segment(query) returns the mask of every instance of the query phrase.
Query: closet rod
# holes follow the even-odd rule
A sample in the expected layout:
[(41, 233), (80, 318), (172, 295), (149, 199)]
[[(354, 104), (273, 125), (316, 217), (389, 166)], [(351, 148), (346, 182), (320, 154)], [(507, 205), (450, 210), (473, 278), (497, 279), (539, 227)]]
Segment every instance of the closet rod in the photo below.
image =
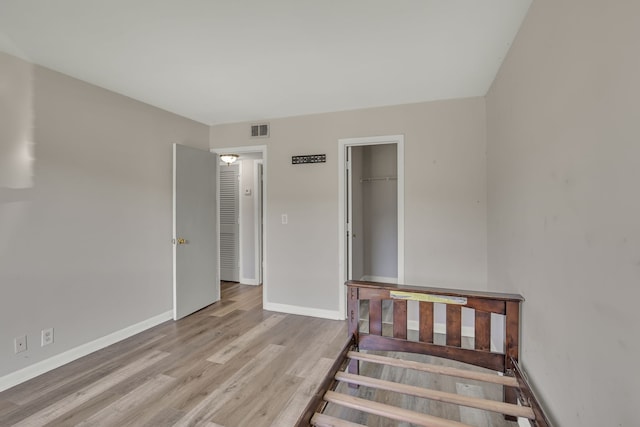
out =
[(378, 177), (364, 178), (360, 179), (361, 184), (362, 183), (365, 182), (384, 181), (397, 180), (397, 177), (395, 176), (389, 176), (387, 177)]

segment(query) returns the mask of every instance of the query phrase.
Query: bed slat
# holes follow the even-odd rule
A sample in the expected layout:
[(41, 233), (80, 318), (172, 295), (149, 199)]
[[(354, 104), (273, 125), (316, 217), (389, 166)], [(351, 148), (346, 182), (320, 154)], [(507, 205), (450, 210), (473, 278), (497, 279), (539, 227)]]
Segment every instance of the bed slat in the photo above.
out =
[(405, 360), (389, 357), (351, 351), (346, 356), (351, 359), (392, 366), (417, 370), (432, 373), (452, 376), (498, 384), (513, 387), (518, 387), (518, 382), (515, 378), (507, 376), (503, 376), (454, 368), (437, 365)]
[(324, 399), (329, 402), (354, 409), (377, 415), (415, 424), (424, 427), (472, 427), (467, 424), (428, 415), (396, 407), (355, 397), (332, 391), (328, 391), (325, 395)]
[(456, 404), (518, 417), (522, 417), (532, 419), (536, 418), (532, 408), (485, 399), (445, 392), (397, 383), (359, 375), (355, 375), (342, 372), (338, 372), (335, 377), (336, 380), (353, 384), (389, 391), (411, 395), (436, 401)]
[(401, 339), (407, 339), (407, 301), (401, 300), (393, 300), (393, 337)]

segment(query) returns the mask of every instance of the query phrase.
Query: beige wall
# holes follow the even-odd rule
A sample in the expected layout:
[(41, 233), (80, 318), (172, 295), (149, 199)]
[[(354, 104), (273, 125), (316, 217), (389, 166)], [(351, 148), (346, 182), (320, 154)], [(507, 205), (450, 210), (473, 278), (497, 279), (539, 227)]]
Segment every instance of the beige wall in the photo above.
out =
[[(46, 69), (36, 67), (0, 52), (0, 155), (3, 170), (0, 185), (0, 377), (16, 370), (168, 311), (172, 308), (171, 236), (172, 186), (171, 143), (176, 142), (208, 149), (208, 127)], [(40, 348), (40, 329), (55, 327), (55, 344)], [(27, 334), (28, 351), (14, 356), (13, 337)]]
[(565, 427), (638, 426), (637, 404), (640, 400), (638, 362), (639, 350), (637, 304), (640, 298), (640, 140), (640, 59), (638, 44), (640, 37), (640, 3), (629, 1), (538, 1), (534, 2), (518, 36), (487, 97), (488, 191), (489, 197), (488, 254), (489, 288), (522, 293), (526, 299), (523, 311), (523, 361), (558, 425)]
[[(405, 134), (406, 201), (405, 208), (405, 277), (407, 283), (481, 289), (486, 288), (485, 120), (484, 99), (474, 98), (305, 116), (271, 120), (271, 134), (269, 139), (250, 139), (248, 123), (212, 126), (210, 136), (211, 148), (267, 144), (267, 271), (267, 302), (334, 312), (338, 310), (338, 200), (338, 139), (346, 138), (398, 134)], [(291, 165), (291, 155), (327, 153), (327, 162), (323, 164)], [(281, 216), (288, 213), (288, 225), (281, 225)]]

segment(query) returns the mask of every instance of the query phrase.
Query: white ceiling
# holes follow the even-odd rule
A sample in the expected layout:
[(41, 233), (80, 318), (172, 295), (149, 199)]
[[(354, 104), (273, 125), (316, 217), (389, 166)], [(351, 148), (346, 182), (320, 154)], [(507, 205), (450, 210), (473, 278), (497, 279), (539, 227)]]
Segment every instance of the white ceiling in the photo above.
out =
[(444, 99), (485, 95), (529, 7), (531, 0), (57, 0), (0, 0), (0, 50), (108, 89), (207, 124), (224, 123)]

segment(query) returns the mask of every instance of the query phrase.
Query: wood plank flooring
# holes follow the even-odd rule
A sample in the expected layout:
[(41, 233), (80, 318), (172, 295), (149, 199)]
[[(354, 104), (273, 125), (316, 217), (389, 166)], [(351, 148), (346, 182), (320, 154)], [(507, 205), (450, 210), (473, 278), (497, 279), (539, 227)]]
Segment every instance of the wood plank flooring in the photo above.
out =
[(262, 310), (262, 287), (223, 282), (221, 301), (177, 322), (170, 321), (8, 390), (0, 393), (0, 426), (205, 426), (210, 427), (291, 426), (302, 411), (346, 340), (346, 322), (275, 313)]

